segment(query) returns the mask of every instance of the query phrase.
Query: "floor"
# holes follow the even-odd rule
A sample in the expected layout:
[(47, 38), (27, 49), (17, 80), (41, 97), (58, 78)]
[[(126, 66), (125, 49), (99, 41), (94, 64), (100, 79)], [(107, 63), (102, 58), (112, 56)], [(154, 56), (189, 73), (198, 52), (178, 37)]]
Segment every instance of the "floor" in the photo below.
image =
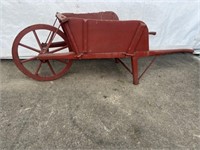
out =
[[(0, 149), (31, 149), (35, 150), (44, 149), (103, 149), (144, 149), (148, 148), (155, 149), (200, 149), (200, 120), (199, 115), (200, 111), (200, 61), (190, 54), (176, 54), (172, 55), (159, 56), (140, 81), (139, 85), (133, 85), (131, 75), (122, 65), (114, 63), (112, 59), (102, 60), (83, 60), (74, 62), (69, 72), (59, 79), (47, 82), (41, 82), (30, 79), (20, 72), (11, 60), (1, 60), (0, 77), (1, 81), (0, 90), (1, 95), (0, 100)], [(139, 60), (140, 68), (139, 66), (140, 74), (152, 58), (144, 58)], [(130, 66), (129, 60), (127, 58), (124, 62)]]

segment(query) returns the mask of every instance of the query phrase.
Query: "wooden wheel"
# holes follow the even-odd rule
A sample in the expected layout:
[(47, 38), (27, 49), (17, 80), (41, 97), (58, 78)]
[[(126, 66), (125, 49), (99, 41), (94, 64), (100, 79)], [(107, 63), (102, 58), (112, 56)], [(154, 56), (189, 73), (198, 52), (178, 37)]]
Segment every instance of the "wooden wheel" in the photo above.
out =
[(64, 33), (56, 28), (52, 26), (43, 24), (37, 24), (28, 27), (21, 31), (17, 36), (14, 41), (12, 49), (12, 53), (13, 59), (17, 67), (26, 75), (34, 79), (41, 81), (45, 81), (54, 80), (60, 77), (66, 73), (68, 71), (72, 64), (72, 60), (41, 60), (37, 59), (37, 56), (42, 53), (65, 53), (69, 51), (67, 44), (66, 37)]

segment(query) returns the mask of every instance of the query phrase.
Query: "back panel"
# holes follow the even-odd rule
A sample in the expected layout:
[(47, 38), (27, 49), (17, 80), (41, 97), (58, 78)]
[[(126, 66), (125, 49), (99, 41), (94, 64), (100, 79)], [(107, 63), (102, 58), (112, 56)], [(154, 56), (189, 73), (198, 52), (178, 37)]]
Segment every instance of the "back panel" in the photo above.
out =
[(113, 12), (111, 11), (104, 11), (106, 12), (91, 13), (75, 13), (77, 14), (73, 13), (61, 13), (64, 15), (69, 18), (70, 17), (79, 18), (86, 19), (90, 19), (105, 20), (119, 20), (118, 16)]

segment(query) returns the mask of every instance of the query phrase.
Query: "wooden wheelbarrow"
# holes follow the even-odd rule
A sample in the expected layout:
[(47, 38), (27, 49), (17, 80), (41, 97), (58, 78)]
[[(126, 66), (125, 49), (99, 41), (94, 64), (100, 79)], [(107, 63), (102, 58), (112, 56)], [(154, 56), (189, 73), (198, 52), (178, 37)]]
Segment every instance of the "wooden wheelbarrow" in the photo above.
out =
[[(18, 34), (14, 41), (12, 49), (13, 60), (18, 68), (26, 75), (34, 79), (42, 81), (47, 81), (57, 79), (66, 73), (72, 65), (72, 60), (87, 59), (115, 59), (116, 62), (120, 62), (133, 76), (133, 84), (139, 84), (139, 79), (145, 72), (153, 62), (155, 58), (139, 77), (138, 72), (138, 59), (142, 57), (162, 55), (176, 53), (193, 53), (193, 49), (180, 49), (158, 50), (149, 50), (149, 34), (155, 35), (155, 32), (149, 32), (145, 23), (141, 21), (137, 20), (119, 21), (118, 16), (113, 12), (101, 12), (97, 13), (78, 14), (68, 13), (56, 13), (56, 20), (52, 26), (43, 24), (38, 24), (27, 27)], [(132, 68), (130, 69), (126, 66), (120, 58), (131, 58), (131, 62)], [(58, 28), (54, 27), (58, 19)]]

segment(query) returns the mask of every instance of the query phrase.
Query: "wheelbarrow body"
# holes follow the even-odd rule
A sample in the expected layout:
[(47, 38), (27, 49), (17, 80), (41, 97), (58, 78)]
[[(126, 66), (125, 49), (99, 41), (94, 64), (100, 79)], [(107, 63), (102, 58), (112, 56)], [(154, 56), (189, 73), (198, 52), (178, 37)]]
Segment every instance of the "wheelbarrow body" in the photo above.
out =
[[(153, 32), (149, 32), (146, 24), (140, 20), (136, 20), (120, 21), (117, 15), (113, 12), (101, 12), (99, 13), (76, 14), (70, 13), (57, 13), (56, 16), (60, 24), (57, 29), (53, 27), (45, 25), (39, 25), (32, 28), (27, 31), (29, 29), (26, 29), (19, 34), (16, 38), (13, 45), (13, 57), (15, 62), (19, 69), (27, 75), (35, 79), (40, 80), (52, 80), (58, 78), (68, 71), (71, 65), (72, 60), (83, 59), (103, 59), (107, 58), (111, 59), (115, 59), (116, 62), (120, 62), (133, 76), (133, 84), (139, 84), (139, 78), (142, 77), (138, 75), (138, 59), (142, 57), (161, 55), (167, 54), (184, 52), (188, 53), (192, 53), (194, 51), (191, 49), (181, 49), (159, 50), (149, 50), (149, 34), (156, 34)], [(31, 32), (32, 32), (39, 46), (39, 50), (24, 44), (20, 42), (25, 34)], [(18, 52), (19, 47), (35, 50), (38, 54), (35, 56), (24, 60), (20, 60)], [(50, 32), (49, 38), (46, 43), (41, 42), (37, 34), (36, 29), (46, 29), (47, 27)], [(33, 72), (28, 72), (21, 66), (25, 63), (33, 60), (40, 61)], [(50, 61), (55, 60), (61, 62), (65, 65), (61, 71), (57, 73), (50, 62)], [(47, 64), (51, 75), (47, 77), (40, 75), (40, 69), (43, 64)], [(131, 58), (131, 68), (130, 70), (120, 58)], [(56, 35), (57, 33), (62, 39), (62, 41), (52, 42)], [(67, 48), (70, 50), (67, 52), (59, 52), (64, 49)], [(59, 30), (60, 25), (63, 32)], [(57, 49), (49, 50), (51, 48), (55, 48)]]

